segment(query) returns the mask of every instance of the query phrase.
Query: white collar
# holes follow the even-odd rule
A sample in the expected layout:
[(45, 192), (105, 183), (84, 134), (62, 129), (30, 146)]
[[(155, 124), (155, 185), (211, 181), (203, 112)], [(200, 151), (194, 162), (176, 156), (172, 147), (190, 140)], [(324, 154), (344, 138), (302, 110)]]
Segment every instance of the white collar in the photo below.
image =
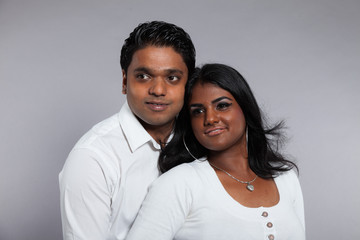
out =
[(144, 128), (131, 110), (129, 106), (127, 101), (126, 101), (118, 114), (119, 123), (122, 130), (128, 142), (130, 148), (132, 152), (133, 152), (144, 144), (150, 141), (155, 149), (161, 150), (160, 146), (151, 136)]

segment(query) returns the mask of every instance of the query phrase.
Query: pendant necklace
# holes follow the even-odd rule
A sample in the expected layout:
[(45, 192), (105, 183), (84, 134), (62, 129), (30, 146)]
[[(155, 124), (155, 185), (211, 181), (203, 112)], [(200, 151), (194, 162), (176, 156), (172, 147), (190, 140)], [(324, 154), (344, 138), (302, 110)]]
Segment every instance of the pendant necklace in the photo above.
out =
[(239, 182), (245, 184), (247, 184), (246, 187), (250, 192), (253, 192), (254, 190), (254, 186), (250, 183), (252, 183), (257, 179), (257, 175), (256, 174), (255, 178), (250, 181), (242, 181), (238, 179), (226, 171), (216, 166), (209, 162), (210, 165), (215, 168), (225, 173), (230, 177)]

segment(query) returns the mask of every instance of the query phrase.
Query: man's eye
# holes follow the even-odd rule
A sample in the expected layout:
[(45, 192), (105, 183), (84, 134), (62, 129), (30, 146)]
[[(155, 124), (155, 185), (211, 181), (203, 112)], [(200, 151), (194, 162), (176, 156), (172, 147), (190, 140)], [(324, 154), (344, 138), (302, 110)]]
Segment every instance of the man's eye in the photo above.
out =
[(221, 104), (220, 102), (217, 106), (217, 109), (220, 110), (225, 110), (229, 108), (232, 104), (231, 103), (223, 102)]
[(145, 80), (150, 79), (150, 76), (146, 74), (137, 74), (136, 77), (138, 79), (144, 79)]
[(179, 77), (175, 76), (170, 76), (167, 78), (171, 81), (176, 81), (180, 79)]

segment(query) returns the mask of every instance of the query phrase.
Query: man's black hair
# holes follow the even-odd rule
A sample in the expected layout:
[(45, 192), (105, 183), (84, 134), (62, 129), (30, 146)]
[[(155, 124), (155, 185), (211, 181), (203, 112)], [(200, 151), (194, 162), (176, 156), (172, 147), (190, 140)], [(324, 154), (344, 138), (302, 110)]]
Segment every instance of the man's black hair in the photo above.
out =
[(123, 46), (121, 50), (120, 63), (123, 70), (127, 73), (128, 68), (132, 60), (133, 55), (137, 50), (142, 49), (148, 46), (165, 47), (172, 47), (175, 51), (181, 55), (188, 69), (188, 73), (189, 77), (193, 72), (195, 67), (195, 56), (196, 54), (194, 46), (190, 37), (183, 29), (173, 24), (161, 21), (152, 21), (143, 23), (137, 26), (125, 41)]

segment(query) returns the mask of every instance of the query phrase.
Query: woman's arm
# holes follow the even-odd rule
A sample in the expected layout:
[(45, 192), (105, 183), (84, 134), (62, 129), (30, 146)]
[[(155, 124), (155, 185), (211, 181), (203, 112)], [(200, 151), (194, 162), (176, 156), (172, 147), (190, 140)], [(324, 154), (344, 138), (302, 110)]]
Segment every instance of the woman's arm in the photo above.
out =
[(173, 239), (176, 234), (183, 224), (191, 208), (193, 196), (191, 188), (195, 185), (188, 183), (194, 183), (194, 169), (185, 163), (165, 173), (151, 185), (147, 196), (143, 203), (140, 211), (127, 237), (127, 240), (152, 239), (161, 240), (168, 240)]
[(301, 187), (299, 179), (295, 171), (294, 170), (290, 170), (288, 175), (289, 177), (287, 180), (288, 188), (291, 193), (292, 198), (293, 202), (293, 207), (295, 212), (298, 217), (298, 218), (301, 223), (304, 230), (305, 232), (305, 222), (304, 203), (303, 196)]

